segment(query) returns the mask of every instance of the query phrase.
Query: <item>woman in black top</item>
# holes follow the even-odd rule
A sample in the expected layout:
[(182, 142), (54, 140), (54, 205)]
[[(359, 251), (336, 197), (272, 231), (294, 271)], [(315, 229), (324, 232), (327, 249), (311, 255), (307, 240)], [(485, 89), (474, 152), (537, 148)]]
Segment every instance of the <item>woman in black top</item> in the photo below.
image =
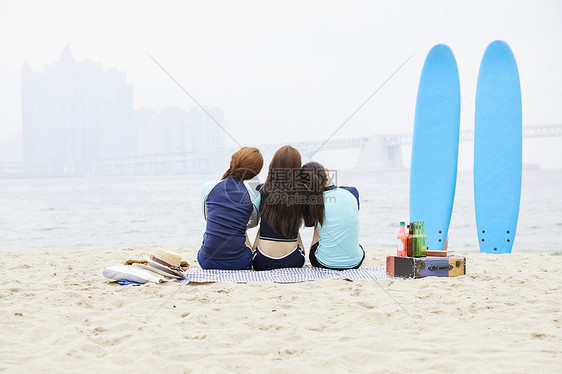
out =
[(268, 176), (264, 184), (257, 187), (261, 194), (260, 214), (261, 218), (260, 228), (253, 246), (253, 265), (256, 270), (269, 270), (278, 268), (297, 267), (302, 267), (305, 262), (304, 247), (298, 231), (302, 224), (304, 215), (303, 202), (304, 195), (301, 195), (298, 185), (298, 175), (301, 165), (301, 156), (297, 149), (290, 146), (285, 146), (277, 150), (269, 166)]

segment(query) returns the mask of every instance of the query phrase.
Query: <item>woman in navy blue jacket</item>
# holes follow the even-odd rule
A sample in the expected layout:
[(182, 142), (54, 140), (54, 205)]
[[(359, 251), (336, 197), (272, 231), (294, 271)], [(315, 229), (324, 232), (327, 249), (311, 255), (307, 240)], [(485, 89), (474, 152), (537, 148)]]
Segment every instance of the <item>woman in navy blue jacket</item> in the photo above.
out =
[(215, 185), (205, 199), (206, 227), (201, 248), (198, 253), (198, 262), (203, 269), (229, 269), (236, 270), (251, 269), (252, 257), (251, 247), (246, 231), (254, 209), (251, 197), (243, 181), (253, 179), (261, 171), (263, 164), (263, 158), (258, 148), (244, 147), (232, 155), (230, 166), (223, 176), (221, 182)]

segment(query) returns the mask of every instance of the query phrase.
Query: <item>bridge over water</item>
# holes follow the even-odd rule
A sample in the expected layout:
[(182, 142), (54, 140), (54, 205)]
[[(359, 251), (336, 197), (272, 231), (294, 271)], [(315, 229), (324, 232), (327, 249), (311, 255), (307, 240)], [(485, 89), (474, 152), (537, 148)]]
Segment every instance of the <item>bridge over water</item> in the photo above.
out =
[[(230, 147), (202, 152), (145, 155), (135, 157), (89, 161), (86, 173), (98, 175), (142, 174), (171, 174), (204, 173), (214, 170), (222, 169), (237, 147)], [(402, 168), (403, 164), (401, 146), (412, 144), (412, 134), (399, 134), (397, 135), (376, 135), (369, 137), (363, 137), (297, 142), (289, 143), (299, 150), (304, 160), (310, 159), (318, 150), (323, 151), (350, 150), (360, 149), (360, 156), (357, 166), (364, 168)], [(523, 128), (523, 138), (551, 137), (562, 137), (562, 124), (553, 124), (540, 126), (528, 126)], [(0, 173), (10, 173), (29, 169), (29, 164), (24, 168), (23, 163), (0, 163)], [(287, 142), (264, 144), (257, 146), (267, 159), (271, 157), (276, 150)], [(474, 137), (473, 131), (460, 131), (460, 141), (472, 141)], [(31, 165), (31, 169), (49, 170), (49, 165)], [(67, 172), (72, 174), (80, 170), (84, 170), (83, 165), (75, 169), (71, 166)]]
[[(323, 151), (350, 150), (360, 149), (360, 156), (357, 166), (367, 168), (402, 168), (403, 164), (401, 146), (412, 144), (412, 134), (400, 134), (398, 135), (376, 135), (369, 137), (360, 137), (312, 141), (294, 142), (289, 143), (299, 150), (304, 160), (310, 159), (318, 150)], [(232, 153), (236, 151), (237, 147), (233, 147), (199, 153), (192, 153), (160, 155), (150, 155), (127, 159), (113, 160), (102, 160), (94, 163), (94, 174), (129, 173), (180, 173), (189, 170), (199, 172), (222, 168)], [(552, 124), (554, 125), (533, 126), (523, 127), (523, 138), (552, 137), (562, 136), (562, 124)], [(266, 158), (271, 157), (276, 150), (287, 143), (271, 143), (259, 145), (259, 149)], [(474, 141), (474, 131), (460, 131), (460, 141)]]

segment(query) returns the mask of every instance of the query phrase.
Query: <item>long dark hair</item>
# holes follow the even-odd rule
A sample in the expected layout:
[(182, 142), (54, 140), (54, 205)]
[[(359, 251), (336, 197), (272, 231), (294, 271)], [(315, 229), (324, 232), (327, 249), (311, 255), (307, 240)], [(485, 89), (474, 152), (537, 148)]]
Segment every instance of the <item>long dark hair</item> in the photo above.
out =
[(229, 175), (243, 181), (251, 179), (260, 173), (263, 165), (263, 158), (259, 150), (253, 147), (243, 147), (232, 155), (229, 168), (223, 175), (222, 179), (226, 179)]
[(269, 165), (268, 175), (263, 187), (266, 198), (261, 214), (277, 234), (287, 238), (292, 238), (301, 226), (303, 218), (303, 211), (301, 202), (298, 176), (301, 166), (301, 156), (298, 150), (288, 145), (282, 147), (276, 151)]
[(307, 190), (308, 200), (310, 207), (311, 216), (319, 225), (323, 224), (325, 216), (325, 211), (323, 194), (324, 188), (328, 179), (324, 166), (317, 162), (309, 162), (302, 166), (300, 176), (300, 180), (302, 184)]

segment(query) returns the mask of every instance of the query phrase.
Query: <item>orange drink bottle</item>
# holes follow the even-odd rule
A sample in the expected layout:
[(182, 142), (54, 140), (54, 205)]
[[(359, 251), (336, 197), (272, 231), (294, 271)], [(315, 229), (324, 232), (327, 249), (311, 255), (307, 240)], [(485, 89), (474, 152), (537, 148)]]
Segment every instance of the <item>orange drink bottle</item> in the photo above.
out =
[(407, 236), (405, 232), (405, 222), (400, 222), (400, 228), (399, 233), (397, 239), (398, 239), (397, 248), (397, 256), (404, 257), (408, 256), (407, 255)]

